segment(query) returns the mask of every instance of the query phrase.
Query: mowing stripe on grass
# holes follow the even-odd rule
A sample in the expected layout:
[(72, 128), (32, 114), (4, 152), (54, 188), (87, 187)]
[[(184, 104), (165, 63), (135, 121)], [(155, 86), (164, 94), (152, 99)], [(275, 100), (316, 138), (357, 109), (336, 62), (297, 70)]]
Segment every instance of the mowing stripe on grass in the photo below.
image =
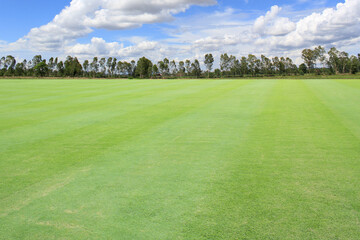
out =
[[(356, 239), (360, 234), (360, 166), (359, 113), (357, 105), (360, 95), (356, 82), (284, 80), (198, 80), (150, 81), (146, 80), (116, 81), (38, 81), (20, 80), (15, 83), (11, 81), (0, 82), (0, 146), (1, 151), (0, 172), (0, 239), (127, 239)], [(20, 104), (25, 99), (29, 104)]]
[(360, 196), (356, 189), (359, 185), (359, 168), (360, 142), (317, 98), (301, 81), (282, 81), (278, 82), (263, 108), (262, 112), (251, 125), (246, 138), (240, 143), (238, 148), (223, 157), (229, 161), (213, 181), (199, 208), (197, 215), (187, 230), (186, 239), (330, 239), (335, 239), (342, 235), (345, 239), (355, 239), (360, 234), (358, 201)]
[[(56, 135), (48, 135), (52, 130), (52, 123), (47, 127), (48, 131), (44, 131), (46, 138), (38, 139), (29, 142), (29, 138), (23, 138), (27, 141), (15, 146), (7, 151), (3, 152), (4, 160), (0, 166), (4, 166), (8, 165), (5, 172), (1, 172), (4, 180), (0, 186), (0, 194), (3, 188), (7, 189), (12, 188), (16, 191), (20, 188), (34, 183), (25, 180), (23, 176), (16, 173), (20, 170), (16, 164), (12, 166), (12, 162), (21, 162), (26, 174), (31, 176), (36, 173), (33, 179), (40, 180), (55, 172), (63, 170), (66, 167), (72, 166), (78, 162), (86, 161), (88, 157), (94, 155), (93, 151), (88, 151), (90, 145), (94, 151), (102, 151), (120, 142), (125, 141), (140, 134), (147, 129), (198, 107), (198, 104), (203, 104), (214, 99), (217, 95), (224, 94), (233, 88), (230, 82), (217, 82), (212, 81), (209, 86), (203, 84), (201, 88), (186, 95), (172, 95), (169, 99), (165, 98), (159, 98), (163, 100), (160, 103), (157, 96), (155, 105), (151, 103), (150, 99), (139, 109), (133, 109), (125, 114), (112, 116), (111, 112), (106, 118), (99, 121), (91, 121), (91, 124), (67, 131), (67, 128), (60, 126), (55, 128)], [(201, 96), (201, 92), (205, 93), (214, 92), (211, 98)], [(177, 103), (179, 96), (182, 100), (183, 105), (174, 107), (173, 105)], [(198, 103), (193, 102), (195, 95)], [(25, 162), (24, 154), (28, 155)], [(35, 125), (35, 132), (38, 129)], [(63, 133), (59, 131), (65, 129)], [(187, 100), (190, 104), (186, 105)], [(5, 181), (9, 179), (10, 182)]]

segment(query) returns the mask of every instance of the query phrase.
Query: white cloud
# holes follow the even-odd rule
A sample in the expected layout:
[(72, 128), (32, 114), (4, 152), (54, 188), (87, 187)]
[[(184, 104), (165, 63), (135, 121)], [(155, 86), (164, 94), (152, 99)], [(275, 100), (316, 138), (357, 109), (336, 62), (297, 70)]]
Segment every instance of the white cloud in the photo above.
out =
[[(319, 13), (314, 13), (301, 19), (297, 22), (294, 30), (282, 36), (278, 36), (275, 31), (272, 35), (271, 31), (267, 32), (267, 36), (261, 38), (257, 40), (257, 44), (267, 44), (274, 48), (297, 48), (323, 44), (334, 44), (340, 41), (356, 38), (360, 35), (360, 0), (347, 0), (343, 3), (339, 3), (335, 8), (328, 8)], [(276, 19), (274, 28), (281, 28), (283, 24), (282, 22), (276, 23)]]
[(86, 16), (84, 23), (85, 25), (97, 28), (114, 29), (118, 30), (123, 29), (138, 27), (145, 23), (167, 22), (173, 20), (173, 15), (186, 10), (192, 5), (198, 5), (203, 6), (215, 4), (216, 0), (146, 0), (148, 1), (140, 0), (120, 0), (116, 1), (112, 0), (103, 0), (100, 9), (95, 11), (93, 16)]
[(72, 55), (79, 56), (82, 58), (87, 58), (95, 56), (103, 57), (107, 57), (111, 56), (125, 58), (135, 58), (151, 54), (159, 49), (160, 47), (158, 43), (153, 41), (142, 41), (128, 47), (124, 47), (123, 45), (117, 42), (113, 42), (107, 43), (104, 39), (100, 38), (92, 38), (91, 43), (87, 44), (77, 44), (73, 46), (68, 46), (64, 49), (67, 55)]
[(216, 0), (120, 0), (72, 0), (69, 6), (64, 9), (49, 23), (38, 28), (33, 28), (27, 35), (9, 46), (13, 49), (20, 49), (29, 48), (35, 51), (55, 51), (60, 50), (71, 43), (78, 38), (86, 36), (93, 31), (93, 28), (103, 29), (118, 30), (140, 27), (144, 24), (172, 21), (174, 14), (184, 11), (192, 5), (198, 5), (203, 6), (215, 4)]
[[(274, 6), (263, 16), (261, 16), (252, 22), (242, 19), (238, 15), (234, 9), (227, 9), (222, 13), (217, 12), (208, 16), (202, 16), (189, 19), (187, 23), (178, 23), (178, 28), (172, 36), (176, 38), (169, 40), (173, 43), (179, 43), (186, 44), (186, 48), (182, 45), (175, 51), (171, 54), (184, 58), (189, 57), (189, 53), (201, 57), (204, 53), (211, 52), (218, 56), (222, 53), (226, 52), (237, 55), (244, 55), (251, 53), (259, 55), (264, 54), (271, 56), (280, 55), (285, 55), (292, 56), (298, 64), (299, 62), (299, 56), (303, 47), (312, 47), (316, 45), (329, 45), (339, 47), (353, 45), (359, 45), (360, 27), (360, 0), (348, 0), (337, 5), (336, 8), (328, 8), (293, 21), (288, 17), (282, 16), (282, 7)], [(166, 48), (166, 42), (159, 44)], [(353, 48), (347, 47), (347, 49), (355, 49)]]
[(73, 46), (67, 46), (65, 49), (66, 53), (70, 55), (83, 56), (81, 55), (93, 56), (116, 55), (114, 54), (116, 50), (117, 49), (123, 48), (123, 45), (118, 43), (119, 42), (106, 43), (105, 39), (99, 38), (91, 38), (91, 43), (87, 44), (77, 44)]
[(5, 47), (3, 46), (7, 46), (7, 42), (2, 40), (0, 40), (0, 48)]
[[(201, 59), (205, 53), (212, 52), (216, 57), (225, 52), (239, 57), (251, 53), (257, 55), (264, 54), (270, 57), (277, 55), (286, 55), (294, 58), (298, 64), (301, 60), (299, 56), (302, 48), (317, 45), (324, 45), (342, 47), (356, 52), (355, 46), (360, 46), (360, 0), (347, 0), (333, 8), (318, 10), (314, 13), (300, 12), (288, 12), (286, 7), (273, 6), (267, 13), (260, 17), (256, 14), (242, 11), (230, 8), (221, 11), (184, 17), (178, 17), (170, 23), (171, 27), (162, 30), (170, 37), (156, 41), (149, 41), (146, 37), (135, 37), (125, 38), (118, 42), (107, 42), (101, 38), (92, 38), (91, 42), (86, 44), (78, 44), (75, 40), (92, 32), (94, 28), (122, 30), (121, 29), (138, 27), (145, 23), (167, 22), (173, 19), (174, 14), (184, 11), (192, 5), (199, 5), (203, 6), (214, 4), (216, 0), (73, 0), (70, 6), (66, 8), (47, 25), (32, 29), (28, 35), (20, 39), (16, 43), (8, 44), (6, 49), (25, 49), (30, 48), (36, 51), (45, 51), (58, 50), (65, 55), (74, 55), (83, 59), (95, 56), (111, 56), (126, 59), (134, 59), (145, 56), (155, 61), (165, 57), (182, 60), (187, 58), (191, 59), (195, 57)], [(121, 41), (131, 41), (131, 46), (125, 47)], [(5, 43), (0, 43), (0, 50)]]
[(265, 16), (262, 16), (257, 19), (256, 20), (254, 24), (253, 31), (263, 36), (264, 35), (270, 35), (279, 36), (287, 34), (296, 29), (296, 24), (288, 19), (290, 18), (280, 17), (278, 16), (282, 8), (281, 8), (276, 5), (272, 7), (271, 6), (271, 10), (267, 12)]

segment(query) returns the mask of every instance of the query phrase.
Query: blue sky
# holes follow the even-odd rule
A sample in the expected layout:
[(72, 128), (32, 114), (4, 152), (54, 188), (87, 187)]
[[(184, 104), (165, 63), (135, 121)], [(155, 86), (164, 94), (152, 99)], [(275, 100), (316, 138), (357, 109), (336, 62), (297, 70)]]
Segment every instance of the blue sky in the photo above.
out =
[[(58, 0), (54, 1), (42, 0), (13, 0), (9, 1), (1, 0), (0, 17), (0, 21), (6, 24), (0, 24), (1, 40), (10, 41), (8, 42), (14, 41), (27, 34), (31, 28), (38, 27), (46, 24), (52, 20), (56, 14), (60, 13), (62, 9), (69, 5), (71, 1), (69, 0)], [(218, 1), (218, 5), (210, 7), (193, 7), (183, 13), (177, 15), (183, 17), (220, 10), (229, 7), (242, 10), (245, 12), (255, 12), (264, 13), (269, 10), (271, 6), (275, 5), (284, 6), (292, 6), (295, 10), (313, 9), (317, 6), (311, 1), (307, 1), (303, 3), (296, 1), (264, 1), (256, 0), (247, 2), (245, 1), (224, 0)], [(138, 29), (135, 31), (129, 31), (124, 35), (134, 34), (139, 35), (145, 28), (150, 37), (154, 38), (158, 37), (155, 35), (151, 35), (150, 30), (147, 30), (145, 26), (143, 29)], [(320, 7), (334, 7), (339, 1), (329, 0), (320, 4)], [(105, 35), (112, 36), (121, 35), (124, 33), (104, 32), (99, 31), (99, 35)]]
[(356, 55), (359, 48), (360, 26), (360, 0), (327, 0), (313, 1), (307, 0), (279, 1), (241, 0), (165, 0), (161, 1), (151, 0), (60, 0), (53, 1), (36, 0), (2, 0), (0, 11), (0, 55), (12, 54), (19, 58), (28, 58), (36, 53), (46, 56), (56, 55), (62, 57), (70, 55), (85, 59), (95, 56), (112, 56), (127, 59), (135, 59), (143, 55), (157, 60), (168, 55), (176, 59), (199, 57), (208, 52), (212, 52), (216, 55), (226, 52), (240, 56), (248, 53), (273, 55), (289, 55), (298, 59), (301, 49), (318, 45), (329, 47), (336, 46)]

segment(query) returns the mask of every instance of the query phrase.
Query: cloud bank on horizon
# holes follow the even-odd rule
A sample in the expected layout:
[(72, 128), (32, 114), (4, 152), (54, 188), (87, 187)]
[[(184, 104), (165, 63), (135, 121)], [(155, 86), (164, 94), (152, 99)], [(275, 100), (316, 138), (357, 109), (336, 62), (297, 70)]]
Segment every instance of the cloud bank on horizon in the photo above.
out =
[[(360, 42), (360, 0), (347, 0), (339, 2), (336, 6), (307, 11), (294, 11), (288, 6), (273, 6), (265, 13), (252, 19), (244, 17), (242, 10), (231, 7), (226, 7), (220, 11), (211, 7), (220, 4), (215, 0), (72, 0), (69, 6), (65, 7), (52, 21), (45, 25), (31, 29), (28, 34), (11, 43), (6, 43), (0, 39), (0, 52), (16, 53), (26, 50), (35, 53), (59, 53), (64, 56), (69, 55), (85, 58), (96, 56), (110, 56), (129, 59), (145, 56), (158, 60), (166, 56), (176, 59), (182, 59), (194, 57), (201, 57), (206, 53), (211, 52), (217, 55), (226, 52), (235, 55), (244, 55), (249, 53), (274, 55), (279, 54), (298, 56), (301, 49), (318, 45), (345, 47), (349, 49), (358, 49)], [(96, 30), (102, 29), (107, 31), (116, 32), (131, 29), (141, 28), (145, 25), (155, 24), (167, 24), (161, 27), (166, 36), (153, 40), (150, 32), (130, 39), (130, 46), (125, 46), (122, 40), (107, 42), (100, 34), (89, 39), (87, 43), (79, 43), (78, 40), (96, 34)], [(180, 15), (195, 5), (210, 10), (196, 14)]]

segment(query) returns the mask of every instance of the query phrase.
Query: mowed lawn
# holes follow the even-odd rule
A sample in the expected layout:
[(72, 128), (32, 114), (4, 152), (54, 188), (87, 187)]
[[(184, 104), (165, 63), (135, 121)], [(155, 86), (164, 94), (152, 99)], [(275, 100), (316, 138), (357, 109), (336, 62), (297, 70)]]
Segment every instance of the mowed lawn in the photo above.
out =
[(354, 80), (0, 80), (0, 239), (277, 239), (360, 239), (360, 81)]

